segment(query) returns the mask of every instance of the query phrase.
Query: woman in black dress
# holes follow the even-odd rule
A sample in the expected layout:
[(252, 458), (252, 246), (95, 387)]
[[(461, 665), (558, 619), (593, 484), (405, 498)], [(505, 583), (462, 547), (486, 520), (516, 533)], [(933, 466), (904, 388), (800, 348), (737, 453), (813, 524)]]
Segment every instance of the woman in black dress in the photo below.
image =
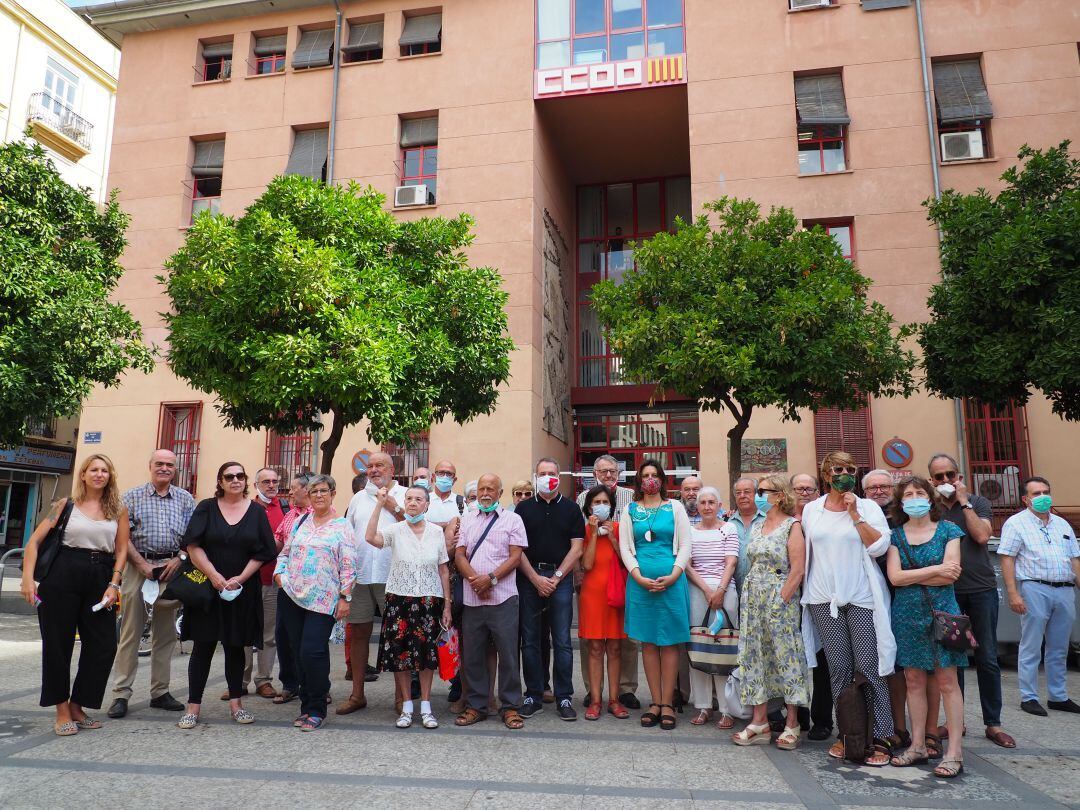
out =
[(258, 646), (262, 637), (262, 603), (260, 579), (256, 575), (262, 563), (276, 559), (276, 547), (265, 510), (251, 507), (247, 477), (242, 465), (237, 462), (227, 462), (219, 467), (215, 497), (201, 501), (194, 510), (181, 545), (187, 551), (194, 566), (204, 574), (219, 595), (208, 611), (185, 609), (180, 638), (195, 642), (188, 666), (189, 692), (187, 711), (177, 725), (184, 730), (197, 726), (204, 691), (217, 644), (221, 643), (225, 652), (225, 673), (229, 692), (231, 717), (239, 724), (254, 723), (254, 717), (241, 706), (245, 646)]

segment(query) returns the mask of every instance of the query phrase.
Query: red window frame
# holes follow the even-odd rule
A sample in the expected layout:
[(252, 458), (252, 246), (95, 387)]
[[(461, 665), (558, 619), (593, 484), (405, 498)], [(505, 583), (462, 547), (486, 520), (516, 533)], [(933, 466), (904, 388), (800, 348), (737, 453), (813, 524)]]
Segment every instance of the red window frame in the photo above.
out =
[(412, 483), (416, 469), (423, 467), (429, 467), (430, 447), (429, 431), (425, 431), (412, 437), (407, 444), (386, 443), (382, 445), (382, 451), (391, 457), (394, 467), (394, 478), (405, 487)]
[[(221, 176), (208, 176), (206, 177), (194, 177), (192, 184), (191, 215), (189, 221), (193, 223), (197, 213), (203, 210), (207, 210), (217, 214), (220, 210), (220, 203), (221, 195), (220, 190)], [(200, 194), (200, 184), (204, 184), (210, 181), (217, 181), (218, 185), (218, 194)], [(200, 201), (208, 201), (203, 205), (196, 210), (197, 206)]]
[(266, 444), (264, 466), (274, 468), (279, 474), (279, 496), (287, 493), (293, 477), (297, 474), (311, 471), (311, 467), (314, 437), (311, 431), (288, 435), (281, 434), (268, 429)]
[(1031, 474), (1030, 449), (1025, 408), (1012, 402), (1002, 405), (987, 404), (973, 399), (963, 399), (966, 447), (968, 459), (969, 489), (990, 499), (993, 507), (993, 523), (995, 532), (1008, 516), (1023, 508), (1020, 487), (1021, 482)]
[(197, 487), (197, 474), (201, 435), (202, 402), (173, 402), (160, 404), (157, 436), (157, 448), (170, 450), (177, 456), (175, 484), (195, 496)]
[(540, 12), (538, 6), (540, 0), (535, 0), (534, 5), (534, 66), (539, 70), (539, 45), (551, 43), (569, 43), (569, 64), (548, 67), (567, 67), (575, 64), (574, 59), (575, 44), (578, 40), (603, 36), (606, 41), (604, 62), (614, 61), (611, 52), (611, 37), (622, 34), (642, 32), (645, 59), (649, 57), (649, 32), (667, 30), (679, 28), (683, 29), (683, 52), (685, 52), (685, 39), (686, 17), (685, 0), (680, 1), (681, 22), (649, 26), (648, 21), (648, 0), (641, 0), (641, 25), (624, 28), (613, 28), (610, 0), (603, 0), (604, 10), (604, 28), (600, 30), (578, 33), (575, 29), (577, 0), (571, 0), (568, 38), (555, 38), (541, 39), (539, 33)]
[(836, 231), (843, 228), (848, 229), (849, 252), (844, 253), (842, 242), (836, 240), (841, 249), (843, 258), (855, 263), (857, 251), (856, 246), (854, 220), (849, 218), (847, 219), (819, 220), (805, 220), (803, 224), (805, 228), (809, 230), (816, 226), (820, 226), (831, 236), (836, 239)]
[[(939, 146), (939, 153), (941, 152), (940, 141), (940, 135), (949, 133), (978, 131), (982, 137), (984, 159), (991, 158), (992, 154), (990, 136), (990, 127), (991, 119), (971, 119), (973, 120), (955, 122), (948, 124), (938, 124)], [(943, 164), (949, 164), (957, 161), (946, 160), (943, 154), (939, 154), (939, 161)]]
[[(202, 66), (202, 82), (223, 80), (226, 67), (226, 63), (232, 61), (231, 57), (222, 56), (205, 60)], [(217, 74), (209, 77), (210, 69), (214, 67), (218, 69)]]
[[(799, 125), (797, 132), (798, 153), (800, 157), (799, 166), (800, 174), (808, 175), (836, 173), (847, 170), (848, 165), (847, 142), (848, 126), (841, 124), (816, 124), (812, 125)], [(844, 165), (842, 169), (827, 169), (825, 160), (826, 146), (838, 144), (842, 146)], [(814, 150), (806, 149), (807, 145), (816, 147), (818, 159), (816, 171), (803, 171), (804, 164), (801, 159), (802, 154), (813, 154)], [(839, 127), (839, 135), (826, 135), (823, 130), (835, 127)], [(810, 137), (802, 137), (805, 132), (810, 132)]]
[(403, 57), (423, 55), (441, 52), (441, 33), (438, 41), (433, 43), (419, 43), (408, 45), (400, 46), (400, 55)]
[(345, 54), (344, 62), (347, 64), (375, 61), (379, 61), (383, 59), (383, 48), (376, 49)]
[(845, 451), (854, 457), (862, 475), (875, 467), (872, 416), (869, 399), (865, 398), (865, 405), (856, 409), (820, 408), (814, 415), (815, 451), (819, 462), (830, 452)]
[[(286, 52), (282, 52), (256, 57), (255, 71), (256, 75), (270, 75), (280, 72), (284, 72), (286, 65)], [(269, 65), (271, 69), (263, 71), (264, 65)]]
[[(429, 204), (434, 204), (437, 199), (438, 144), (424, 146), (410, 147), (403, 147), (401, 153), (401, 185), (423, 185), (429, 179), (435, 181), (435, 186), (428, 186)], [(418, 166), (418, 174), (407, 174), (407, 160), (410, 153), (419, 153)], [(434, 152), (435, 171), (430, 173), (424, 173), (424, 166), (428, 152)]]

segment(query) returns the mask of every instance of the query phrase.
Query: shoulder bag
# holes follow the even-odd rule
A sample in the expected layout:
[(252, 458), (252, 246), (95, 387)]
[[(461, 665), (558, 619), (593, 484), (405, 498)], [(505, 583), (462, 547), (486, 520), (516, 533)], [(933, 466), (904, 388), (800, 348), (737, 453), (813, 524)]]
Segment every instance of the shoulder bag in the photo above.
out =
[[(963, 614), (954, 614), (934, 609), (927, 586), (920, 583), (924, 604), (931, 617), (930, 633), (932, 641), (951, 651), (971, 654), (978, 645), (973, 634), (969, 617)], [(911, 569), (918, 570), (924, 566), (915, 566), (910, 554), (906, 534), (901, 537), (902, 542), (899, 549)]]
[(738, 653), (740, 630), (732, 624), (730, 617), (724, 609), (719, 608), (725, 619), (723, 628), (715, 636), (710, 630), (709, 614), (712, 608), (706, 607), (705, 615), (699, 625), (690, 627), (690, 640), (687, 644), (686, 648), (690, 666), (699, 671), (712, 675), (729, 675), (738, 665)]
[(218, 593), (204, 573), (196, 568), (190, 558), (183, 561), (180, 568), (174, 576), (167, 584), (160, 598), (180, 601), (186, 609), (197, 610), (205, 612), (209, 611), (218, 597)]
[(74, 498), (68, 498), (66, 503), (56, 522), (39, 544), (33, 579), (39, 583), (43, 581), (49, 573), (61, 547), (64, 535), (74, 504)]

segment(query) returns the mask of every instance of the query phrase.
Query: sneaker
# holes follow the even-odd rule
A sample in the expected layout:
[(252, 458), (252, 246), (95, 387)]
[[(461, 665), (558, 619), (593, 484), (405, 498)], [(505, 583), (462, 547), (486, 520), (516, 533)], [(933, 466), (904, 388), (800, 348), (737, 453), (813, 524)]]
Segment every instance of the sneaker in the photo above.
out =
[(407, 713), (403, 711), (396, 722), (396, 727), (400, 729), (405, 729), (410, 728), (413, 723), (413, 717), (411, 713)]
[(299, 727), (301, 732), (311, 732), (320, 729), (325, 721), (323, 717), (312, 715), (308, 715), (300, 725)]
[(531, 698), (525, 698), (523, 702), (522, 707), (519, 712), (520, 716), (525, 718), (529, 718), (543, 711), (543, 704)]
[(563, 698), (559, 703), (557, 711), (560, 718), (565, 721), (576, 721), (578, 716), (572, 705), (572, 701), (567, 698)]
[(434, 729), (438, 728), (438, 721), (432, 713), (421, 713), (422, 724), (425, 729)]

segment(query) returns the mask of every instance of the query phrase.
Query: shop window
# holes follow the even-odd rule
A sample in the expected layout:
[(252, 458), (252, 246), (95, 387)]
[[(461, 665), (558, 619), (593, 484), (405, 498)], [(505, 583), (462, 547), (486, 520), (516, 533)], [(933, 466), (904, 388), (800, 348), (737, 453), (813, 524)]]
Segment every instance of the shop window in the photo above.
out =
[(795, 91), (797, 126), (798, 162), (800, 174), (819, 174), (844, 171), (847, 167), (846, 148), (846, 136), (850, 118), (848, 114), (841, 75), (837, 73), (795, 76)]
[(991, 157), (990, 124), (993, 113), (979, 58), (957, 60), (935, 60), (932, 67), (940, 147), (940, 160), (944, 162)]
[(202, 403), (162, 403), (160, 412), (157, 448), (171, 450), (177, 456), (177, 468), (174, 484), (195, 495), (197, 484), (197, 471), (199, 456)]
[(406, 16), (399, 42), (400, 56), (414, 56), (441, 52), (442, 14), (440, 13), (411, 16)]
[(542, 69), (679, 54), (685, 52), (683, 0), (555, 0), (537, 0), (536, 63), (538, 69)]

